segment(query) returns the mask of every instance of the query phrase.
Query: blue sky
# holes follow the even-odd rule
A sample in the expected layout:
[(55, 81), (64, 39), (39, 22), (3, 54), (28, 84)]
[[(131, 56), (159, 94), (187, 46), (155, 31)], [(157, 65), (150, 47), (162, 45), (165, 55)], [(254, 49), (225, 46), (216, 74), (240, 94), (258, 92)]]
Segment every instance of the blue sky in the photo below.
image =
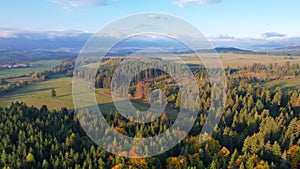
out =
[(174, 15), (183, 19), (194, 25), (206, 36), (235, 37), (256, 37), (261, 36), (266, 32), (265, 36), (299, 36), (300, 20), (300, 0), (216, 0), (127, 0), (33, 0), (0, 0), (0, 28), (28, 30), (39, 30), (44, 31), (53, 30), (75, 30), (95, 32), (109, 23), (122, 17), (138, 13), (149, 12), (156, 12)]

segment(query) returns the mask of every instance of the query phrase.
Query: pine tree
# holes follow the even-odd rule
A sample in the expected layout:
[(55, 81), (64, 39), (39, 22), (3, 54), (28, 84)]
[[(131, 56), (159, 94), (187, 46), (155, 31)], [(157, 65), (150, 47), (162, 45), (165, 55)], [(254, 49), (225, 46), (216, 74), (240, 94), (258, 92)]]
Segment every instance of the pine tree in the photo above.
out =
[(47, 160), (44, 159), (42, 163), (42, 168), (45, 169), (49, 169), (49, 162), (48, 164)]
[(214, 159), (213, 160), (209, 167), (211, 169), (219, 169), (220, 167), (218, 160), (216, 158)]
[(175, 105), (175, 108), (179, 109), (181, 104), (181, 93), (182, 92), (178, 91), (177, 97)]
[(1, 156), (1, 161), (5, 166), (7, 159), (7, 154), (5, 150), (3, 148)]
[(235, 149), (232, 155), (227, 168), (230, 169), (236, 169), (236, 161), (238, 157), (238, 153), (237, 149)]

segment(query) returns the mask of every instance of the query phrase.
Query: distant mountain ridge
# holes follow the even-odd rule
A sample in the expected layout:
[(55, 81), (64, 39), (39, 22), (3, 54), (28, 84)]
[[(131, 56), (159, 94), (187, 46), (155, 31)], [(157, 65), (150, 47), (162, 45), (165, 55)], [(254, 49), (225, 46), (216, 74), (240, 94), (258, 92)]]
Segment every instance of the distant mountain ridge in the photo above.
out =
[[(238, 41), (238, 40), (225, 41), (219, 42), (215, 40), (211, 40), (212, 44), (217, 47), (213, 49), (197, 49), (193, 51), (177, 41), (166, 39), (167, 38), (154, 39), (142, 37), (143, 38), (138, 38), (119, 43), (113, 49), (109, 51), (108, 55), (114, 56), (117, 55), (127, 55), (142, 52), (146, 49), (151, 53), (151, 51), (155, 52), (160, 51), (163, 53), (184, 54), (192, 53), (196, 52), (201, 53), (209, 52), (226, 53), (261, 54), (288, 55), (300, 55), (300, 38), (280, 39), (270, 40), (266, 41), (262, 40), (259, 41), (251, 39)], [(85, 44), (93, 34), (92, 33), (76, 31), (64, 31), (36, 32), (15, 32), (13, 36), (7, 37), (0, 37), (0, 51), (47, 51), (72, 53), (78, 54)], [(109, 48), (108, 44), (110, 44), (115, 37), (109, 35), (101, 37), (100, 36), (101, 42), (97, 48), (104, 49)], [(225, 47), (219, 47), (221, 46), (227, 46)]]
[(218, 47), (214, 49), (217, 51), (215, 52), (222, 53), (255, 53), (254, 51), (241, 49), (232, 47), (226, 47), (228, 48), (224, 47)]
[(300, 46), (290, 46), (292, 47), (277, 48), (274, 49), (269, 52), (270, 53), (278, 54), (287, 55), (300, 55)]
[(210, 49), (203, 49), (193, 50), (189, 49), (181, 50), (174, 50), (174, 53), (179, 54), (198, 53), (215, 53), (213, 52), (220, 53), (239, 53), (252, 54), (256, 53), (254, 51), (241, 49), (232, 47), (216, 47), (218, 48)]

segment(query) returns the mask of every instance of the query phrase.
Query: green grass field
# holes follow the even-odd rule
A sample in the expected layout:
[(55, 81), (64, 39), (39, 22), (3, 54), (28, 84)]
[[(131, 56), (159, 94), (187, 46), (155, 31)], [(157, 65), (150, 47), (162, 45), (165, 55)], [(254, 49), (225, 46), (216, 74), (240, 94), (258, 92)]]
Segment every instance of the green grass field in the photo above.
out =
[(296, 79), (292, 79), (276, 80), (272, 81), (265, 84), (264, 86), (273, 90), (277, 88), (275, 87), (280, 87), (281, 89), (285, 91), (290, 90), (295, 90), (300, 89), (300, 78), (294, 78)]
[(0, 77), (13, 77), (18, 76), (27, 75), (33, 72), (40, 72), (46, 70), (50, 70), (52, 68), (57, 66), (61, 64), (61, 60), (42, 60), (44, 61), (40, 61), (29, 63), (35, 66), (34, 67), (26, 68), (22, 68), (4, 69), (0, 70)]
[[(56, 75), (45, 81), (41, 82), (37, 82), (25, 87), (17, 89), (4, 95), (0, 95), (0, 105), (9, 105), (13, 102), (17, 101), (26, 103), (27, 105), (34, 106), (38, 108), (42, 107), (43, 105), (47, 105), (49, 110), (59, 110), (62, 108), (74, 109), (73, 103), (72, 92), (72, 78), (61, 75)], [(102, 113), (106, 114), (113, 113), (117, 110), (116, 109), (113, 102), (108, 89), (96, 89), (96, 97), (97, 103)], [(132, 102), (133, 106), (140, 111), (144, 111), (148, 109), (147, 105), (136, 103), (138, 102)], [(168, 108), (167, 110), (167, 114), (171, 120), (175, 120), (177, 116), (175, 111)], [(51, 97), (51, 89), (54, 88), (56, 92), (56, 97)]]
[[(50, 110), (54, 109), (59, 110), (64, 107), (70, 109), (74, 108), (73, 104), (72, 91), (72, 78), (61, 75), (56, 75), (45, 81), (41, 82), (37, 82), (25, 87), (17, 89), (4, 95), (0, 95), (0, 105), (8, 105), (12, 102), (20, 101), (18, 102), (24, 102), (28, 105), (32, 105), (36, 107), (40, 107), (46, 105)], [(108, 89), (97, 89), (96, 100), (99, 105), (101, 110), (107, 113), (115, 111), (115, 107), (109, 94)], [(56, 92), (56, 97), (51, 97), (51, 89), (54, 88)], [(142, 105), (135, 104), (133, 105), (143, 110), (146, 107)]]
[[(8, 105), (12, 102), (18, 101), (23, 102), (24, 102), (28, 105), (32, 105), (37, 107), (41, 107), (43, 105), (47, 105), (49, 109), (59, 109), (63, 107), (69, 108), (73, 108), (71, 91), (72, 87), (71, 78), (67, 77), (65, 77), (62, 75), (57, 75), (46, 81), (41, 82), (37, 82), (25, 87), (17, 89), (4, 95), (0, 95), (0, 105)], [(56, 91), (57, 95), (57, 97), (52, 97), (51, 94), (51, 90), (53, 87)]]

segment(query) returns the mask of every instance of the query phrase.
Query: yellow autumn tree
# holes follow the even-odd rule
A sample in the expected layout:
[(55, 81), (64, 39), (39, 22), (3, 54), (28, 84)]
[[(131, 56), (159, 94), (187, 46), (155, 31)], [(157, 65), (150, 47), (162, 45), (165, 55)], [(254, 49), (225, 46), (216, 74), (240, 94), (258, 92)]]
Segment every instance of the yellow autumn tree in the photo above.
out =
[(167, 169), (183, 169), (187, 168), (187, 161), (186, 157), (182, 156), (178, 156), (180, 157), (171, 157), (167, 159)]
[(292, 169), (298, 169), (296, 168), (300, 167), (300, 147), (296, 145), (292, 146), (291, 146), (287, 152), (287, 158), (289, 162)]
[(29, 153), (28, 154), (26, 157), (26, 161), (30, 163), (33, 162), (35, 162), (35, 159), (33, 154)]

